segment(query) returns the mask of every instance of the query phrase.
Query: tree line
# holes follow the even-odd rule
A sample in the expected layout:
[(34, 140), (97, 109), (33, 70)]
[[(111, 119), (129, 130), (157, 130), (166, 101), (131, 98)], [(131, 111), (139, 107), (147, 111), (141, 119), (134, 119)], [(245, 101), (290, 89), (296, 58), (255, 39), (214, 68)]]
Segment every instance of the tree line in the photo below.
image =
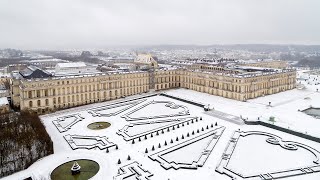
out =
[(19, 113), (15, 112), (0, 116), (0, 178), (9, 175), (13, 173), (27, 168), (36, 161), (41, 158), (53, 153), (53, 145), (52, 141), (50, 137), (47, 133), (44, 126), (41, 121), (37, 114), (30, 112), (23, 112)]

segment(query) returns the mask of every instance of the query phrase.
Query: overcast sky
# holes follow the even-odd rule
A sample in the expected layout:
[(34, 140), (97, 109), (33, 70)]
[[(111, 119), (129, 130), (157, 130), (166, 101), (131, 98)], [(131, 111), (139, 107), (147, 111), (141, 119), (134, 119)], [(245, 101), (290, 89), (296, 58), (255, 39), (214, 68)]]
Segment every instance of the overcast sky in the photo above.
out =
[(320, 44), (320, 0), (0, 0), (0, 48), (10, 47), (27, 49), (70, 48), (102, 48), (106, 46), (121, 45), (148, 45), (171, 44), (196, 44), (200, 45), (217, 44), (252, 43), (311, 44)]

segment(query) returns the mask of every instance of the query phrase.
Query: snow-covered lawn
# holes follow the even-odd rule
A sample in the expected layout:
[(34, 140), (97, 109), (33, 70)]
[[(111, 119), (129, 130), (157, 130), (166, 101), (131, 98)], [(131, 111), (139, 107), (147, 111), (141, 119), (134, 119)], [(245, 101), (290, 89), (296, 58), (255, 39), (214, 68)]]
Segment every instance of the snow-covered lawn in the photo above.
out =
[(256, 174), (262, 174), (266, 172), (272, 172), (280, 170), (284, 170), (293, 168), (297, 168), (306, 166), (311, 165), (314, 160), (316, 159), (314, 155), (307, 150), (302, 148), (298, 148), (297, 150), (287, 150), (278, 145), (273, 145), (269, 143), (266, 143), (266, 137), (258, 135), (253, 135), (242, 138), (238, 141), (237, 146), (228, 165), (229, 168), (245, 175)]

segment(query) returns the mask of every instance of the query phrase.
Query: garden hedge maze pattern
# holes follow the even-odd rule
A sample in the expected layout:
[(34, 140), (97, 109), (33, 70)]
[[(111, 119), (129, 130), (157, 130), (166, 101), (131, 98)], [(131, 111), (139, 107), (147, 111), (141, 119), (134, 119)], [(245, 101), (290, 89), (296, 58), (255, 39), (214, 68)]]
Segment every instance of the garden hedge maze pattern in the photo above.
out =
[(68, 131), (68, 130), (72, 128), (71, 127), (80, 121), (82, 121), (84, 118), (78, 114), (73, 114), (69, 115), (56, 118), (58, 119), (56, 120), (51, 121), (53, 122), (53, 123), (59, 131), (61, 133)]
[[(160, 163), (161, 166), (166, 169), (174, 168), (176, 170), (181, 168), (188, 169), (196, 169), (203, 166), (208, 158), (219, 139), (225, 129), (225, 127), (210, 126), (212, 127), (206, 126), (209, 128), (201, 128), (201, 132), (206, 132), (190, 139), (185, 138), (195, 134), (193, 133), (189, 133), (181, 138), (184, 139), (188, 139), (178, 144), (165, 149), (153, 154), (149, 155), (149, 158)], [(188, 149), (193, 151), (192, 155), (188, 154)], [(178, 156), (182, 156), (184, 158), (175, 158)], [(200, 134), (200, 130), (195, 132)], [(174, 152), (176, 154), (169, 155)], [(193, 148), (197, 146), (199, 148)]]
[[(225, 174), (229, 176), (234, 179), (240, 177), (247, 180), (260, 179), (264, 180), (279, 179), (281, 178), (302, 175), (310, 173), (320, 173), (320, 167), (319, 162), (320, 152), (311, 147), (301, 143), (290, 141), (285, 141), (280, 137), (276, 135), (270, 133), (258, 131), (246, 131), (248, 132), (240, 131), (235, 131), (234, 135), (230, 140), (223, 154), (220, 162), (216, 169), (216, 171), (222, 174)], [(296, 151), (300, 148), (304, 149), (314, 157), (313, 163), (312, 161), (306, 166), (301, 166), (294, 168), (280, 169), (276, 171), (270, 172), (266, 172), (259, 174), (250, 173), (244, 172), (238, 172), (228, 167), (230, 161), (233, 157), (234, 152), (237, 148), (237, 144), (240, 139), (248, 137), (249, 136), (266, 136), (265, 142), (275, 146), (279, 146), (284, 149), (290, 151)], [(296, 166), (294, 163), (292, 166)], [(255, 159), (258, 161), (260, 159)]]
[(154, 176), (148, 171), (142, 168), (142, 165), (135, 161), (127, 165), (121, 167), (118, 171), (118, 175), (114, 177), (114, 180), (121, 180), (132, 179), (133, 176), (135, 178), (133, 179), (142, 180), (150, 180), (150, 177)]
[(65, 135), (64, 138), (68, 143), (73, 150), (80, 149), (89, 149), (98, 148), (101, 150), (111, 147), (115, 146), (117, 145), (112, 142), (108, 141), (109, 140), (105, 137), (95, 136), (91, 136), (73, 135)]
[(123, 136), (124, 140), (128, 141), (134, 139), (143, 138), (144, 136), (153, 134), (156, 135), (163, 134), (169, 130), (170, 132), (170, 129), (174, 129), (174, 127), (178, 128), (186, 126), (193, 123), (198, 122), (198, 117), (188, 117), (184, 118), (173, 119), (157, 120), (153, 120), (142, 122), (136, 123), (129, 123), (131, 124), (125, 126), (117, 132), (117, 134)]
[[(170, 117), (183, 116), (190, 115), (187, 107), (182, 105), (177, 105), (173, 102), (167, 101), (154, 101), (154, 100), (146, 103), (131, 111), (130, 111), (121, 117), (125, 118), (127, 121), (132, 121), (143, 120), (161, 118), (166, 118)], [(157, 106), (159, 109), (159, 105), (165, 106), (167, 110), (174, 110), (179, 111), (175, 113), (171, 113), (161, 112), (164, 114), (157, 114), (155, 116), (153, 112), (147, 112), (146, 113), (145, 108), (152, 106)], [(139, 116), (138, 114), (138, 117), (134, 115), (135, 113), (143, 111), (145, 115), (149, 113), (150, 116)]]
[(106, 117), (115, 116), (137, 105), (145, 101), (147, 99), (141, 99), (143, 100), (138, 100), (128, 101), (116, 103), (111, 104), (103, 106), (92, 108), (87, 110), (87, 112), (91, 114), (94, 117)]

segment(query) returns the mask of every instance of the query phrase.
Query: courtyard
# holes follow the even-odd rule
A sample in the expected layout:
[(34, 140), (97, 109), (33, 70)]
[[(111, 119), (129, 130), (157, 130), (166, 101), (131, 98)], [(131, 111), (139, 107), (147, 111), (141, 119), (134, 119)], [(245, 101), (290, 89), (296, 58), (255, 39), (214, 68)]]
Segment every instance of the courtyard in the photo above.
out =
[[(301, 112), (311, 107), (320, 107), (320, 94), (316, 90), (319, 85), (315, 83), (311, 84), (307, 81), (301, 81), (307, 87), (302, 90), (296, 89), (243, 102), (232, 100), (184, 89), (169, 90), (161, 93), (145, 94), (64, 110), (41, 116), (43, 122), (54, 143), (54, 154), (44, 158), (38, 161), (25, 170), (4, 178), (5, 179), (21, 179), (30, 177), (34, 179), (51, 178), (56, 168), (67, 164), (71, 167), (73, 162), (79, 160), (87, 160), (97, 163), (99, 167), (91, 179), (130, 179), (134, 178), (158, 180), (169, 179), (204, 179), (266, 179), (275, 178), (300, 179), (319, 179), (320, 175), (319, 159), (320, 143), (314, 141), (260, 125), (248, 125), (238, 122), (243, 120), (250, 121), (260, 121), (316, 137), (320, 137), (319, 126), (320, 120)], [(212, 109), (209, 113), (204, 110), (205, 106)], [(274, 117), (272, 123), (269, 117)]]

